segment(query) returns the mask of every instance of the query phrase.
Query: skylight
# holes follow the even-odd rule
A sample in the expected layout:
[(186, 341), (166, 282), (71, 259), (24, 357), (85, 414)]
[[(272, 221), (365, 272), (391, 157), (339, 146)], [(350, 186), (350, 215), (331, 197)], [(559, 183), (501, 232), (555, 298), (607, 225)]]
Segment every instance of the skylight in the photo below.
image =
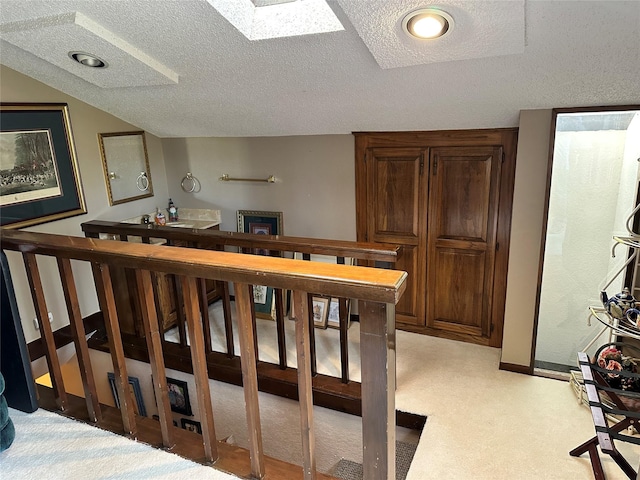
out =
[(344, 30), (344, 28), (325, 0), (206, 0), (249, 40), (259, 40), (331, 32)]

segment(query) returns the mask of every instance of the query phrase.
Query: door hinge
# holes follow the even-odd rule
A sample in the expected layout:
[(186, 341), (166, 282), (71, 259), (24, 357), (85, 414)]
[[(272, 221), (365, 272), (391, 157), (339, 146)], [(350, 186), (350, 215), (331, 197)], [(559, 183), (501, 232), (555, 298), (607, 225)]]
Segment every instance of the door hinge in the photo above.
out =
[(504, 163), (506, 158), (506, 156), (503, 150), (502, 155), (502, 163)]
[(433, 167), (433, 175), (436, 175), (437, 173), (437, 168), (438, 162), (437, 158), (438, 157), (434, 158)]
[(494, 330), (494, 325), (492, 322), (490, 325), (490, 334), (492, 334)]
[(419, 172), (420, 177), (423, 173), (424, 169), (424, 160), (422, 159), (420, 160), (419, 171)]
[(499, 242), (496, 242), (495, 251), (499, 251), (500, 246)]

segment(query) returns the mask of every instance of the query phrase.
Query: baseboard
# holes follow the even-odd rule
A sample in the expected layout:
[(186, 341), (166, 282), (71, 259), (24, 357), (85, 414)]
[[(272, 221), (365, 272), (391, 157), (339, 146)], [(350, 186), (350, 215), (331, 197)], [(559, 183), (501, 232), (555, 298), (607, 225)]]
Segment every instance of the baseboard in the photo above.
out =
[(533, 375), (533, 370), (530, 366), (526, 366), (508, 363), (500, 362), (499, 366), (499, 370), (503, 370), (518, 373), (529, 375)]

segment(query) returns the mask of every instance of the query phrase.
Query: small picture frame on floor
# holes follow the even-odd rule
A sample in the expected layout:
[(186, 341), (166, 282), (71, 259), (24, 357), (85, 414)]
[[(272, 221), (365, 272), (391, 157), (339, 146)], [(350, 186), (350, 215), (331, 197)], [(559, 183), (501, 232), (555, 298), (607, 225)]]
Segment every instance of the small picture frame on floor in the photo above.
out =
[(187, 416), (191, 416), (192, 412), (190, 404), (188, 391), (187, 382), (166, 377), (169, 398), (172, 411)]
[(181, 425), (183, 429), (200, 434), (202, 434), (202, 430), (201, 423), (197, 421), (185, 418), (181, 418)]
[(314, 324), (315, 327), (325, 329), (327, 328), (327, 319), (329, 303), (330, 298), (324, 297), (314, 296), (312, 300), (312, 312)]
[(350, 299), (340, 299), (336, 297), (332, 297), (330, 301), (329, 306), (327, 320), (327, 326), (330, 328), (340, 329), (340, 304), (342, 300), (345, 310), (346, 324), (348, 329), (350, 326)]
[[(128, 376), (128, 386), (132, 394), (133, 399), (135, 400), (134, 409), (136, 414), (145, 417), (147, 416), (145, 407), (141, 391), (139, 378)], [(113, 372), (108, 372), (107, 375), (116, 408), (120, 409), (120, 402), (118, 392), (116, 386), (115, 376)]]

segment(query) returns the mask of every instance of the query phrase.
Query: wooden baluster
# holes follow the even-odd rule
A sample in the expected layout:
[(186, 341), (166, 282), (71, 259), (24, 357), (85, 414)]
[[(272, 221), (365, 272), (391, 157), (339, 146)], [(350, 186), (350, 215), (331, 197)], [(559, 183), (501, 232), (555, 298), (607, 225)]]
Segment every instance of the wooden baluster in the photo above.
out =
[[(341, 379), (344, 384), (349, 383), (349, 370), (348, 347), (348, 319), (349, 313), (347, 309), (347, 299), (343, 298), (338, 298), (339, 308), (339, 321), (340, 343), (341, 365)], [(345, 265), (345, 258), (338, 256), (337, 259), (337, 264)]]
[(251, 464), (251, 474), (257, 479), (263, 478), (265, 470), (258, 397), (257, 370), (256, 363), (257, 359), (254, 341), (252, 317), (252, 302), (253, 298), (251, 285), (234, 283), (240, 343), (240, 353), (247, 422), (249, 432), (249, 445)]
[(339, 308), (339, 321), (341, 365), (342, 382), (346, 384), (349, 383), (349, 365), (348, 342), (348, 330), (349, 314), (347, 306), (347, 299), (343, 298), (338, 298)]
[(113, 366), (116, 387), (119, 399), (124, 431), (134, 438), (137, 433), (132, 394), (129, 385), (125, 357), (117, 314), (109, 266), (105, 264), (94, 263), (92, 268), (100, 305), (103, 315)]
[(205, 279), (198, 277), (197, 282), (199, 297), (199, 301), (202, 324), (203, 329), (205, 354), (212, 353), (212, 344), (211, 333), (210, 318), (208, 308), (208, 301), (206, 283)]
[[(257, 321), (255, 309), (254, 293), (254, 289), (253, 285), (250, 285), (250, 298), (251, 316), (251, 320), (253, 336), (254, 354), (257, 362), (259, 357), (258, 348), (257, 325)], [(236, 300), (237, 303), (237, 297)]]
[(233, 335), (233, 331), (232, 314), (230, 301), (229, 284), (225, 281), (221, 282), (223, 292), (222, 295), (223, 309), (225, 329), (225, 333), (227, 348), (227, 356), (232, 359), (235, 355), (235, 351)]
[(80, 309), (78, 297), (70, 260), (66, 258), (57, 257), (57, 262), (62, 285), (74, 343), (84, 390), (87, 409), (90, 421), (97, 422), (102, 418), (88, 346), (82, 315)]
[[(316, 358), (315, 337), (315, 325), (312, 314), (308, 315), (309, 327), (310, 349), (310, 355), (309, 359), (312, 376), (317, 376), (317, 362)], [(309, 293), (307, 296), (307, 307), (309, 312), (313, 312), (313, 294)], [(297, 310), (296, 315), (297, 317)]]
[(362, 408), (363, 450), (363, 478), (367, 480), (395, 480), (395, 308), (394, 304), (360, 302), (360, 328), (362, 376), (361, 388)]
[(170, 448), (174, 445), (172, 417), (170, 405), (162, 347), (162, 334), (159, 328), (156, 306), (154, 300), (154, 291), (150, 272), (146, 270), (136, 270), (136, 277), (137, 287), (140, 297), (141, 310), (152, 375), (154, 391), (160, 421), (163, 444), (166, 448)]
[[(313, 315), (308, 315), (310, 327), (309, 333), (310, 341), (310, 364), (312, 375), (315, 376), (317, 375), (317, 363), (316, 359), (315, 336), (315, 325), (313, 321)], [(313, 294), (309, 293), (307, 296), (308, 298), (307, 305), (308, 303), (308, 311), (313, 313)], [(310, 261), (310, 254), (304, 253), (303, 256), (303, 260)]]
[(187, 339), (186, 335), (185, 326), (186, 321), (184, 308), (182, 300), (183, 296), (181, 282), (178, 282), (175, 275), (169, 275), (167, 279), (172, 282), (175, 295), (176, 313), (176, 323), (178, 328), (179, 338), (179, 344), (183, 347), (187, 347)]
[(311, 480), (316, 478), (315, 438), (313, 414), (312, 381), (309, 332), (312, 328), (309, 320), (308, 293), (299, 291), (293, 291), (293, 300), (296, 314), (295, 325), (299, 400), (302, 441), (303, 464), (304, 480)]
[(196, 392), (201, 421), (205, 456), (206, 460), (210, 462), (217, 460), (218, 456), (217, 444), (215, 433), (213, 413), (209, 383), (202, 325), (199, 317), (198, 292), (195, 278), (180, 276), (188, 326), (193, 372), (196, 388)]
[(285, 370), (287, 367), (286, 337), (284, 316), (285, 316), (283, 300), (283, 289), (274, 289), (276, 313), (277, 340), (279, 357), (279, 368)]
[(28, 253), (23, 253), (23, 259), (31, 291), (31, 293), (40, 329), (42, 339), (45, 343), (45, 354), (50, 376), (52, 382), (56, 403), (61, 410), (66, 411), (68, 402), (59, 361), (57, 354), (55, 342), (48, 316), (48, 311), (36, 258), (34, 254)]

